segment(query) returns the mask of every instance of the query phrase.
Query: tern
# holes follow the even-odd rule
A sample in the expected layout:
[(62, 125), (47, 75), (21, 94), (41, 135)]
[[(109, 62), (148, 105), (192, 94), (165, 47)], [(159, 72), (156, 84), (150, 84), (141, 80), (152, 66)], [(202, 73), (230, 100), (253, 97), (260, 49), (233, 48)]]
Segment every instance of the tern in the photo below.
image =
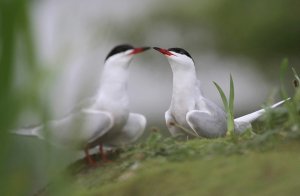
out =
[(131, 143), (141, 136), (144, 131), (146, 124), (146, 119), (143, 115), (129, 112), (129, 99), (127, 90), (127, 86), (129, 73), (129, 65), (134, 55), (150, 49), (146, 47), (135, 48), (131, 45), (123, 44), (115, 47), (110, 51), (105, 60), (103, 71), (98, 92), (94, 98), (89, 100), (89, 104), (83, 107), (79, 106), (63, 118), (58, 120), (54, 120), (38, 126), (33, 127), (23, 128), (13, 131), (16, 135), (35, 136), (41, 139), (47, 139), (51, 143), (55, 145), (80, 149), (84, 150), (88, 163), (93, 164), (95, 163), (89, 154), (89, 149), (98, 145), (100, 145), (102, 152), (102, 144), (113, 145), (118, 145)]
[[(171, 67), (173, 74), (173, 87), (171, 103), (169, 108), (165, 113), (166, 124), (172, 136), (177, 136), (181, 135), (188, 136), (196, 136), (211, 138), (222, 137), (226, 135), (227, 129), (227, 116), (224, 110), (219, 106), (209, 99), (205, 97), (201, 89), (201, 84), (196, 75), (194, 60), (188, 52), (181, 48), (172, 48), (166, 49), (155, 47), (153, 48), (163, 54), (167, 59)], [(265, 113), (265, 108), (241, 117), (234, 119), (234, 133), (242, 133), (249, 128), (251, 128), (251, 122), (252, 122)], [(269, 107), (274, 108), (285, 102), (287, 100), (283, 100)]]

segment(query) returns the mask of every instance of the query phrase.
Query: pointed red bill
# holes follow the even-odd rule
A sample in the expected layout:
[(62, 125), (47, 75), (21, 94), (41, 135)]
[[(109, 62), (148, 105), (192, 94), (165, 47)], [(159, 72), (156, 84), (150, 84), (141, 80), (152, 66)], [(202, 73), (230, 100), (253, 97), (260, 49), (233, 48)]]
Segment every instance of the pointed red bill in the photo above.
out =
[(169, 51), (166, 49), (155, 47), (152, 48), (167, 56), (170, 56), (175, 55), (173, 54)]
[(140, 53), (145, 51), (151, 48), (149, 47), (142, 47), (138, 48), (134, 48), (133, 51), (128, 55), (132, 55)]

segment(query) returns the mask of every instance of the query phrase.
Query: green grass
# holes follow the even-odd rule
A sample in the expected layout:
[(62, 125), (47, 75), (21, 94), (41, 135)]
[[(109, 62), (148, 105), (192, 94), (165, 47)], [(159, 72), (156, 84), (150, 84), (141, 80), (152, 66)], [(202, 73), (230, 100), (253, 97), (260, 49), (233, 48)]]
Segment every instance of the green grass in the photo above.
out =
[[(300, 192), (300, 178), (298, 174), (300, 167), (300, 157), (299, 153), (300, 143), (300, 121), (299, 117), (300, 105), (299, 88), (295, 88), (295, 95), (289, 103), (282, 107), (267, 111), (266, 115), (254, 126), (253, 132), (246, 132), (241, 135), (230, 134), (224, 138), (210, 139), (199, 138), (186, 141), (179, 141), (170, 137), (165, 137), (156, 129), (151, 130), (149, 137), (137, 144), (120, 149), (112, 158), (114, 162), (95, 168), (86, 167), (83, 160), (73, 164), (68, 170), (68, 179), (63, 188), (58, 185), (63, 177), (53, 181), (45, 190), (41, 191), (39, 195), (55, 194), (59, 193), (76, 195), (202, 195), (295, 195)], [(295, 110), (289, 109), (292, 104)]]
[[(294, 195), (300, 191), (300, 178), (298, 174), (300, 167), (300, 156), (298, 152), (300, 147), (300, 130), (293, 128), (297, 125), (291, 126), (285, 122), (288, 117), (286, 109), (280, 109), (272, 116), (285, 120), (279, 121), (277, 125), (259, 134), (252, 135), (248, 131), (245, 135), (237, 136), (233, 139), (233, 135), (216, 139), (197, 139), (186, 141), (178, 141), (172, 138), (164, 137), (157, 131), (151, 133), (149, 137), (142, 143), (123, 148), (119, 154), (113, 158), (114, 162), (95, 168), (91, 168), (84, 166), (83, 162), (76, 163), (70, 169), (69, 183), (64, 189), (64, 193), (75, 195), (221, 195), (285, 195)], [(41, 195), (51, 193), (55, 186), (51, 185)]]
[(77, 173), (73, 174), (71, 183), (67, 188), (69, 194), (76, 195), (203, 195), (241, 195), (239, 194), (251, 195), (255, 194), (262, 195), (280, 195), (284, 194), (293, 195), (300, 191), (300, 184), (298, 172), (300, 168), (300, 157), (298, 150), (300, 146), (299, 137), (291, 139), (283, 138), (279, 137), (280, 133), (276, 133), (253, 137), (247, 136), (240, 137), (236, 143), (232, 143), (231, 138), (221, 138), (213, 140), (203, 139), (197, 139), (184, 142), (180, 142), (167, 138), (162, 138), (159, 133), (153, 133), (146, 143), (127, 148), (111, 164), (107, 164), (98, 168), (86, 168)]
[[(254, 125), (253, 132), (248, 131), (241, 135), (230, 134), (223, 138), (211, 139), (200, 138), (184, 141), (179, 141), (174, 138), (164, 136), (156, 129), (150, 130), (150, 135), (143, 141), (134, 145), (123, 148), (112, 154), (113, 163), (105, 164), (95, 168), (86, 166), (83, 160), (74, 163), (67, 169), (67, 175), (58, 176), (43, 190), (37, 195), (55, 195), (60, 194), (79, 195), (179, 195), (295, 195), (300, 192), (300, 178), (298, 174), (300, 167), (300, 157), (299, 153), (300, 143), (300, 103), (299, 88), (295, 88), (295, 94), (290, 101), (282, 107), (270, 110)], [(227, 104), (227, 112), (233, 116), (233, 81), (231, 76), (231, 90), (229, 100)], [(296, 80), (300, 76), (293, 70)]]
[(221, 97), (225, 110), (225, 111), (227, 115), (227, 132), (230, 134), (234, 134), (234, 127), (235, 129), (234, 122), (234, 83), (231, 74), (230, 75), (230, 85), (229, 102), (228, 99), (226, 97), (224, 92), (220, 86), (215, 82), (213, 82), (217, 89)]
[[(299, 191), (300, 180), (297, 172), (300, 168), (300, 157), (297, 152), (282, 152), (284, 153), (249, 154), (245, 157), (235, 155), (227, 158), (221, 157), (205, 160), (196, 160), (180, 162), (173, 162), (171, 163), (157, 160), (145, 163), (138, 171), (126, 171), (131, 177), (126, 181), (118, 180), (117, 182), (93, 189), (88, 190), (84, 189), (79, 195), (172, 195), (263, 195), (296, 195)], [(285, 162), (291, 159), (295, 161), (287, 163)], [(127, 175), (124, 171), (123, 175)]]

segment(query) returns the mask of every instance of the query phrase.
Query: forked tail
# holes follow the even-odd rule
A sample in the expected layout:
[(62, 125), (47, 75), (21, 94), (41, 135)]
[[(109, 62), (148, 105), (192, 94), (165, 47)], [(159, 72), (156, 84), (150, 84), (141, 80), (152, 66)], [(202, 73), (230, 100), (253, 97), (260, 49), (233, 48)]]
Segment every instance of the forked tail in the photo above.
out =
[(34, 136), (39, 137), (39, 134), (40, 126), (35, 127), (21, 128), (20, 129), (14, 130), (10, 132), (10, 133), (18, 135), (27, 136)]
[[(237, 123), (247, 122), (250, 123), (252, 122), (261, 116), (266, 112), (266, 109), (261, 109), (257, 111), (251, 113), (235, 119), (233, 120)], [(275, 108), (287, 101), (291, 99), (289, 98), (286, 99), (274, 104), (268, 108)]]

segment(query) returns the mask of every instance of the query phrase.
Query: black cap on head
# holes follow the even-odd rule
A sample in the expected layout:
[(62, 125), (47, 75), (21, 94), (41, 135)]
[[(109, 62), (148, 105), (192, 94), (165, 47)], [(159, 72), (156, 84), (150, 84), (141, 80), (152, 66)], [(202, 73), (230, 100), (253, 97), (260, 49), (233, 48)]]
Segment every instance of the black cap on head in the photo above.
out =
[(106, 58), (104, 59), (106, 60), (111, 56), (118, 53), (123, 52), (124, 52), (130, 49), (134, 49), (134, 47), (128, 44), (124, 44), (116, 46), (108, 53), (108, 54)]
[(170, 48), (167, 50), (171, 51), (181, 54), (183, 54), (191, 58), (192, 59), (193, 59), (189, 53), (185, 50), (181, 48)]

